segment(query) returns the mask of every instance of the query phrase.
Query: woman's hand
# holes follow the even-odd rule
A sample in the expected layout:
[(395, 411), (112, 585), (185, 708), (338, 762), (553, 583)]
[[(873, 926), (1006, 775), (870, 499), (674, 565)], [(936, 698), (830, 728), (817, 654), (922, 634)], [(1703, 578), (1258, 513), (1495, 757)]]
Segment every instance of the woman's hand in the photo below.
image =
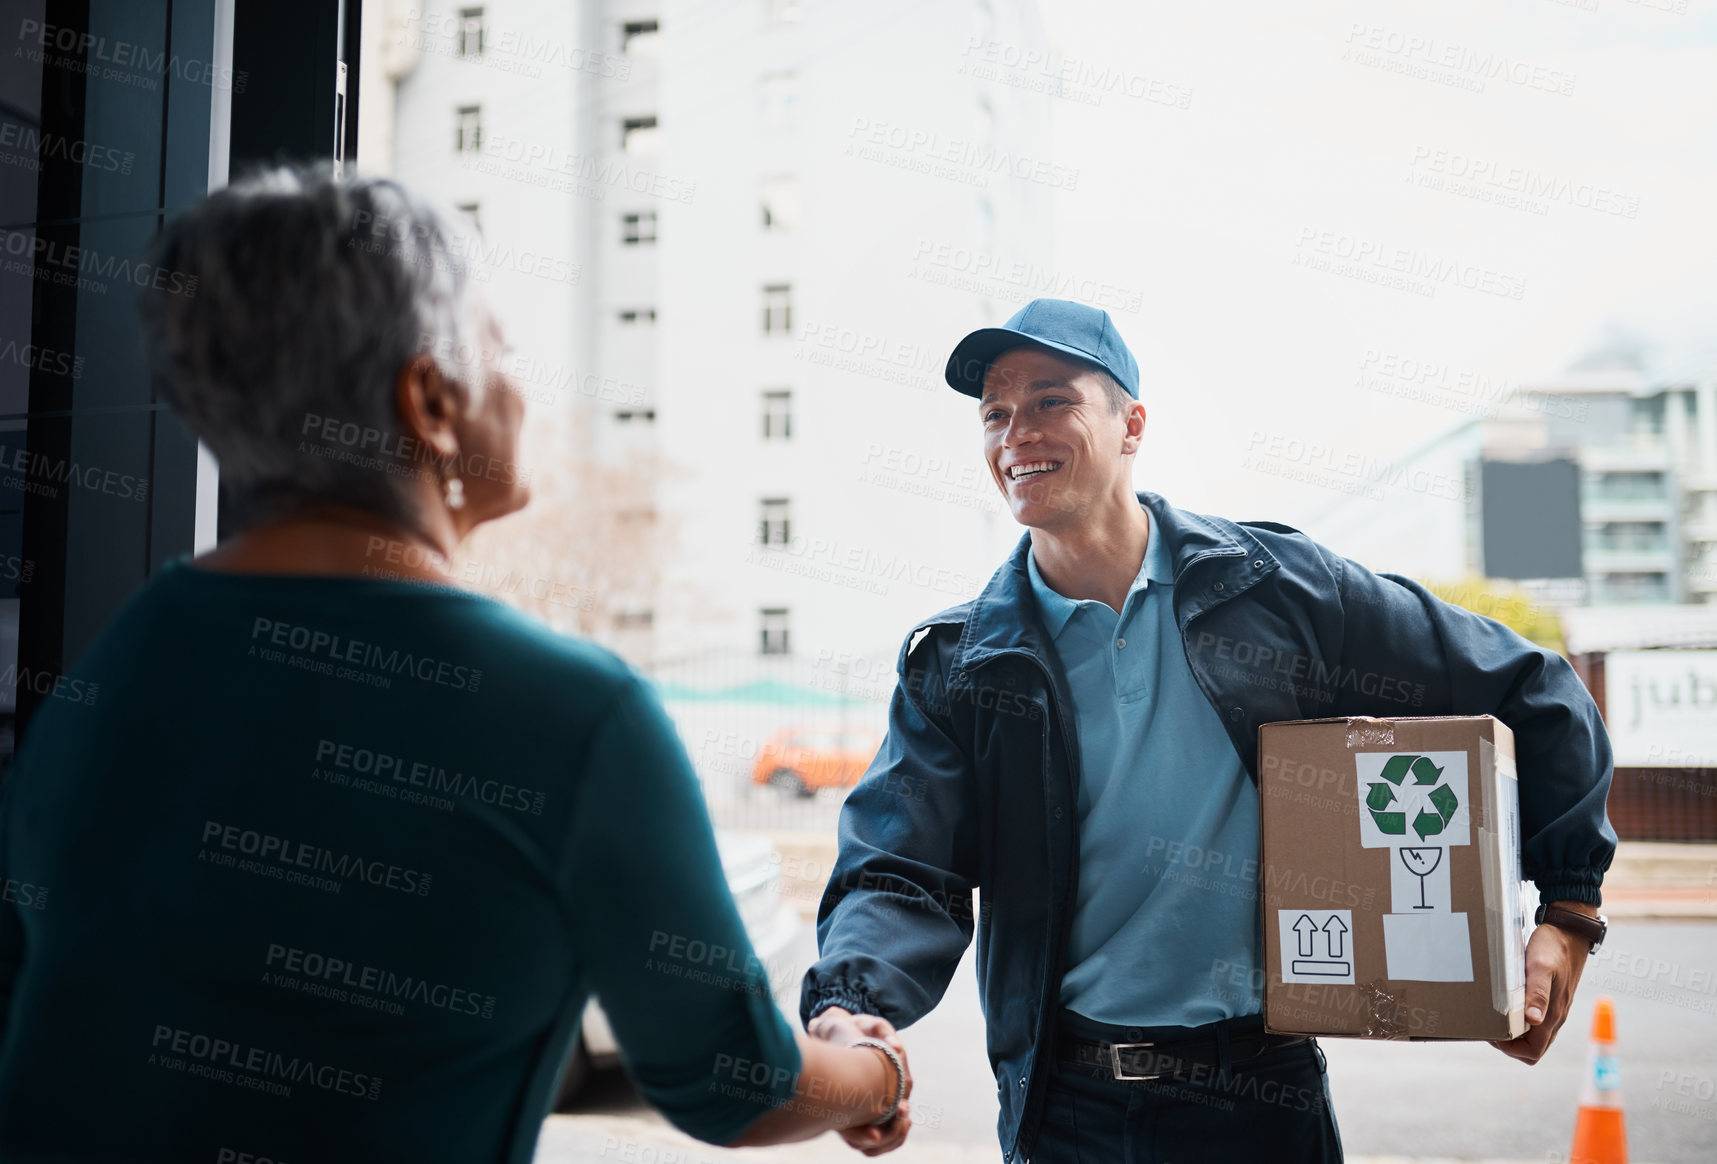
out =
[[(908, 1063), (906, 1050), (895, 1029), (887, 1020), (875, 1015), (854, 1015), (842, 1008), (831, 1007), (818, 1014), (808, 1026), (808, 1034), (844, 1046), (859, 1038), (870, 1037), (882, 1040), (895, 1050), (904, 1066)], [(902, 1099), (892, 1118), (884, 1125), (851, 1127), (840, 1131), (841, 1138), (850, 1146), (870, 1156), (877, 1156), (898, 1148), (905, 1142), (911, 1126), (909, 1098), (913, 1082), (909, 1066), (902, 1084)], [(893, 1073), (891, 1065), (887, 1072), (891, 1085)]]

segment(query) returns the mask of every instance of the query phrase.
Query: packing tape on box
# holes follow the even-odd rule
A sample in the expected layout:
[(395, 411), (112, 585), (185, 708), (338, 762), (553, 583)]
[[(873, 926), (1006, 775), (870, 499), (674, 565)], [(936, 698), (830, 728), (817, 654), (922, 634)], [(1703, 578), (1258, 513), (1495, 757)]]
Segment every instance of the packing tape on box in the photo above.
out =
[(1488, 740), (1479, 740), (1481, 767), (1490, 769), (1497, 784), (1495, 799), (1497, 817), (1489, 822), (1493, 827), (1476, 826), (1481, 856), (1480, 868), (1486, 905), (1486, 927), (1491, 969), (1492, 1005), (1498, 1014), (1509, 1015), (1515, 1008), (1524, 1008), (1524, 955), (1520, 898), (1518, 787), (1512, 756), (1497, 750)]
[(1366, 1021), (1364, 1027), (1357, 1033), (1358, 1037), (1405, 1040), (1409, 1037), (1407, 1024), (1401, 1018), (1404, 1008), (1399, 1006), (1395, 993), (1385, 988), (1386, 979), (1370, 979), (1357, 984)]
[(1489, 954), (1493, 1009), (1502, 1015), (1508, 1012), (1507, 960), (1511, 952), (1507, 934), (1507, 913), (1496, 904), (1501, 891), (1502, 873), (1496, 854), (1500, 841), (1495, 831), (1481, 826), (1476, 828), (1478, 842), (1480, 846), (1480, 866), (1484, 892), (1486, 936)]
[(1392, 720), (1363, 717), (1353, 717), (1348, 720), (1346, 745), (1349, 752), (1364, 748), (1393, 748), (1395, 744), (1395, 726)]

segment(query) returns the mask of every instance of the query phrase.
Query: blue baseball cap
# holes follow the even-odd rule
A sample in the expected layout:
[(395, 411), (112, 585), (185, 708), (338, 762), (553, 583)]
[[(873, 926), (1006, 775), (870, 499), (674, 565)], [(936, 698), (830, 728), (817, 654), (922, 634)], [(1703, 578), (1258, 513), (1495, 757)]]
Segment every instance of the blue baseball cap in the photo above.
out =
[(1106, 311), (1068, 300), (1043, 298), (1032, 300), (999, 327), (978, 329), (957, 343), (944, 372), (950, 387), (975, 398), (981, 398), (984, 380), (991, 362), (1008, 350), (1024, 346), (1037, 346), (1095, 364), (1107, 371), (1134, 399), (1138, 399), (1138, 365)]

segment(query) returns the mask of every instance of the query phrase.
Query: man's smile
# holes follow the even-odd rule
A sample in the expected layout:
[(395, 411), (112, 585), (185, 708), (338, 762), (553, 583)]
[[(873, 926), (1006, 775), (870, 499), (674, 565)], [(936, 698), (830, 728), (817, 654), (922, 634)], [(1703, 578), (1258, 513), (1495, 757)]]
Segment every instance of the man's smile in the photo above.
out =
[(1009, 467), (1006, 471), (1007, 478), (1011, 481), (1020, 481), (1054, 472), (1061, 467), (1061, 462), (1045, 460), (1019, 463)]

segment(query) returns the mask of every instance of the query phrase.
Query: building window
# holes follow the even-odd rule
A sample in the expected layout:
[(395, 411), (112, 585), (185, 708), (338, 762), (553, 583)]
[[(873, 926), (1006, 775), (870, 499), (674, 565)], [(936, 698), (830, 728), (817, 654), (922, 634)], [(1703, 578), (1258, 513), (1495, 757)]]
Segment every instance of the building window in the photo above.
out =
[(620, 323), (628, 325), (643, 323), (654, 323), (656, 319), (656, 311), (653, 307), (643, 308), (622, 309), (618, 311), (617, 316)]
[(790, 332), (792, 324), (791, 299), (791, 287), (787, 284), (764, 285), (763, 292), (763, 334), (785, 334)]
[(798, 22), (802, 16), (802, 0), (764, 0), (765, 16), (766, 23), (779, 24)]
[(656, 56), (659, 52), (660, 39), (659, 22), (655, 19), (624, 22), (621, 27), (621, 53), (637, 56)]
[(1601, 522), (1586, 529), (1586, 549), (1604, 552), (1647, 553), (1668, 553), (1671, 549), (1667, 524), (1663, 522)]
[(762, 417), (763, 438), (767, 440), (775, 439), (782, 440), (789, 439), (791, 435), (791, 390), (765, 390), (762, 395), (763, 412)]
[(657, 241), (657, 212), (653, 210), (623, 214), (622, 223), (621, 242), (626, 245), (636, 245), (644, 243), (653, 243)]
[(788, 608), (762, 608), (760, 612), (760, 653), (767, 655), (784, 655), (789, 653), (790, 645), (788, 621), (789, 613)]
[(1597, 575), (1598, 582), (1596, 598), (1600, 601), (1621, 603), (1636, 602), (1661, 603), (1671, 601), (1669, 574), (1662, 572), (1611, 572)]
[(766, 498), (761, 501), (760, 540), (764, 545), (786, 546), (790, 541), (789, 499), (784, 498)]
[(630, 423), (634, 422), (651, 423), (656, 419), (656, 413), (654, 409), (629, 409), (614, 411), (614, 418), (617, 423)]
[(469, 218), (474, 228), (481, 231), (480, 204), (475, 202), (457, 204), (456, 208)]
[(621, 123), (621, 149), (628, 154), (644, 154), (653, 153), (657, 150), (659, 129), (656, 116), (649, 116), (623, 119)]
[(1667, 481), (1662, 471), (1629, 471), (1598, 472), (1592, 475), (1587, 500), (1599, 502), (1662, 502), (1668, 499)]
[(481, 147), (481, 106), (459, 106), (456, 117), (456, 151), (461, 152), (478, 152)]
[(484, 53), (485, 30), (484, 9), (480, 7), (460, 9), (457, 32), (457, 45), (458, 55), (464, 57), (480, 56)]
[(792, 177), (776, 177), (764, 181), (761, 185), (762, 222), (764, 229), (790, 231), (796, 228), (799, 220), (799, 201), (797, 180)]
[(785, 130), (793, 124), (798, 102), (798, 78), (794, 72), (778, 72), (764, 75), (760, 80), (759, 99), (761, 124), (764, 130), (774, 132)]
[(1634, 398), (1630, 400), (1630, 432), (1651, 435), (1661, 435), (1665, 432), (1666, 396), (1661, 394), (1645, 398)]

